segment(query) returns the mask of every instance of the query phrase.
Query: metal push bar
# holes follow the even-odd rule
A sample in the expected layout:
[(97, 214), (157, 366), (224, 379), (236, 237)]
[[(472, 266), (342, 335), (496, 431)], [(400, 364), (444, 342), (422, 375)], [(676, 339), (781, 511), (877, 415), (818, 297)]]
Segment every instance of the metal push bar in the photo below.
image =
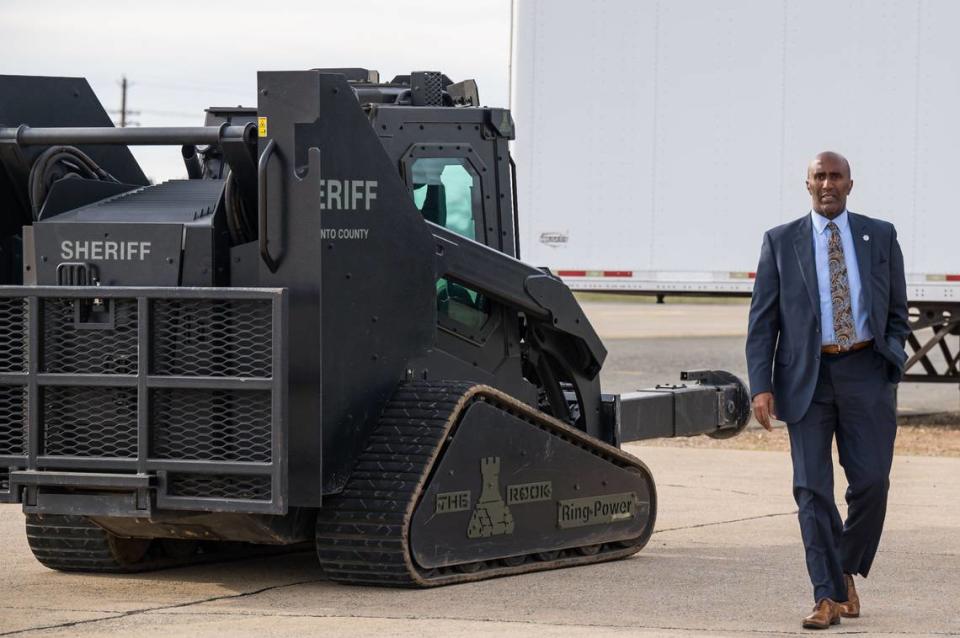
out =
[(24, 125), (14, 128), (10, 127), (0, 128), (0, 143), (14, 143), (21, 146), (38, 145), (73, 144), (181, 145), (201, 145), (220, 144), (224, 142), (241, 142), (252, 143), (255, 139), (256, 128), (252, 122), (242, 125), (229, 125), (225, 123), (219, 126), (183, 127), (145, 127), (139, 128), (81, 127), (35, 128)]

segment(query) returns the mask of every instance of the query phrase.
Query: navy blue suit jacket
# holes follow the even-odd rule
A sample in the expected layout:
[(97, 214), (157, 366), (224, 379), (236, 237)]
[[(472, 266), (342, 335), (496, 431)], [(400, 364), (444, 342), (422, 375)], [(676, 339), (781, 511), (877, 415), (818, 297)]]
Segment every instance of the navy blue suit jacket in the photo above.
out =
[[(769, 230), (764, 235), (750, 309), (746, 353), (751, 393), (773, 392), (777, 416), (790, 424), (801, 419), (809, 407), (817, 381), (821, 352), (821, 321), (811, 216), (807, 216)], [(901, 379), (906, 356), (904, 342), (909, 333), (904, 265), (894, 226), (891, 223), (848, 212), (870, 329), (875, 338), (874, 347), (886, 360), (885, 373), (888, 382), (897, 383)]]

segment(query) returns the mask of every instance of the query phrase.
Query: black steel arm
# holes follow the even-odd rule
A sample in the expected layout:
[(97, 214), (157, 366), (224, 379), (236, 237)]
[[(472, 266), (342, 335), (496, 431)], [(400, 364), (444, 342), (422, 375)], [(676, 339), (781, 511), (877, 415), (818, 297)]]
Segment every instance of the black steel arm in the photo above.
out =
[(750, 418), (750, 396), (745, 384), (736, 376), (726, 371), (698, 370), (680, 373), (682, 384), (664, 384), (651, 388), (619, 395), (604, 395), (602, 401), (604, 421), (614, 423), (615, 445), (630, 441), (706, 434), (715, 438), (727, 438), (738, 435), (746, 426)]
[(591, 371), (591, 378), (598, 372), (608, 352), (568, 287), (558, 278), (482, 244), (463, 237), (431, 222), (427, 222), (434, 237), (438, 262), (438, 274), (482, 291), (486, 295), (521, 311), (530, 319), (567, 334), (581, 341), (591, 359), (584, 367), (584, 372)]
[[(435, 224), (427, 222), (433, 235), (437, 260), (437, 275), (449, 278), (479, 291), (511, 308), (524, 314), (528, 323), (526, 339), (530, 348), (529, 361), (536, 371), (554, 416), (571, 422), (592, 436), (612, 443), (614, 433), (610, 424), (602, 421), (599, 373), (607, 351), (570, 290), (560, 279), (482, 244), (463, 237)], [(575, 397), (575, 410), (564, 397), (564, 387), (570, 387)]]

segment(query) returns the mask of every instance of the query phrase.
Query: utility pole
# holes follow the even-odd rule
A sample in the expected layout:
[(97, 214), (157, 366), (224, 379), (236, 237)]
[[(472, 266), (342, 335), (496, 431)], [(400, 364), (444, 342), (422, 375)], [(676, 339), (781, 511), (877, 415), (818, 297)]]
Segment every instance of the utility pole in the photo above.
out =
[(139, 126), (139, 123), (128, 119), (128, 116), (135, 115), (139, 115), (141, 111), (132, 111), (127, 108), (127, 96), (128, 88), (131, 84), (123, 74), (119, 83), (121, 90), (121, 104), (119, 110), (110, 110), (109, 113), (119, 116), (119, 121), (115, 123), (120, 127), (135, 126)]
[(123, 74), (121, 81), (121, 97), (120, 120), (120, 127), (126, 127), (127, 99), (127, 90), (128, 84), (126, 76)]

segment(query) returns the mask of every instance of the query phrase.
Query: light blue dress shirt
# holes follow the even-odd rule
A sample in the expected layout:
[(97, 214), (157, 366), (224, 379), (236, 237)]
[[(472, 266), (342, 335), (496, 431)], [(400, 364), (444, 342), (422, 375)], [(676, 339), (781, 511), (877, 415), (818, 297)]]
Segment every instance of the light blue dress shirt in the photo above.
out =
[[(821, 315), (821, 329), (822, 345), (836, 344), (834, 330), (829, 265), (829, 246), (830, 232), (827, 227), (831, 220), (811, 210), (815, 258)], [(865, 305), (855, 247), (847, 211), (845, 209), (841, 214), (832, 220), (837, 226), (840, 234), (846, 268), (856, 335), (854, 342), (861, 342), (873, 338), (868, 326), (868, 314)]]

